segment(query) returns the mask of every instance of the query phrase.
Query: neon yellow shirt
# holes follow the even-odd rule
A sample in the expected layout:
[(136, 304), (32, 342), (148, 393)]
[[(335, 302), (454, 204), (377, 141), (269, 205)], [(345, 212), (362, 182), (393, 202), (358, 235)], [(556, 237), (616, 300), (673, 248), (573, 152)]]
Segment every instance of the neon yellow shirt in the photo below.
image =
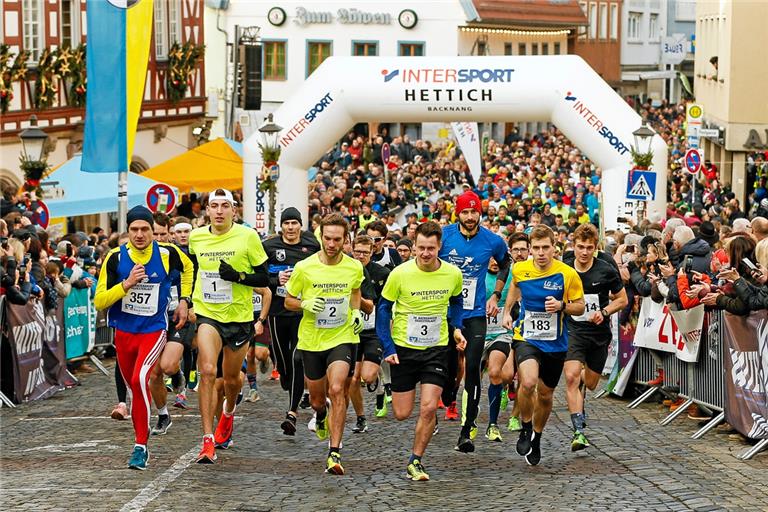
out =
[(350, 299), (352, 291), (359, 288), (364, 279), (362, 263), (344, 254), (339, 264), (327, 265), (320, 261), (319, 254), (316, 253), (297, 263), (286, 285), (286, 290), (291, 296), (306, 300), (318, 297), (326, 298), (326, 307), (321, 313), (315, 314), (304, 310), (298, 333), (298, 349), (316, 352), (328, 350), (345, 343), (359, 344), (359, 337), (354, 333), (351, 320), (352, 314)]
[(437, 270), (429, 272), (419, 269), (414, 259), (398, 266), (391, 272), (382, 292), (382, 297), (394, 303), (392, 337), (396, 345), (413, 349), (422, 350), (435, 346), (446, 346), (448, 342), (448, 327), (447, 316), (450, 298), (461, 294), (463, 283), (462, 273), (457, 267), (443, 260)]
[(189, 252), (197, 257), (198, 269), (193, 295), (194, 308), (197, 314), (224, 323), (253, 321), (252, 288), (248, 286), (221, 280), (218, 273), (221, 260), (227, 261), (237, 272), (253, 273), (253, 268), (264, 263), (267, 258), (257, 231), (235, 223), (227, 233), (220, 235), (212, 234), (209, 227), (196, 228), (189, 235)]

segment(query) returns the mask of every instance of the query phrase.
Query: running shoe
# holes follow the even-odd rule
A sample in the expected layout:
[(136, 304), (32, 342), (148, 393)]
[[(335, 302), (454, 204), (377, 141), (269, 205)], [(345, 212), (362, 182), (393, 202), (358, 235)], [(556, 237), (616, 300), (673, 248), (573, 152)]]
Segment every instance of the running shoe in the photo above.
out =
[(509, 401), (508, 393), (507, 392), (503, 390), (501, 394), (500, 405), (500, 411), (506, 411)]
[(172, 424), (171, 418), (169, 414), (160, 414), (158, 417), (157, 425), (151, 429), (151, 435), (164, 435)]
[(392, 397), (391, 384), (384, 384), (385, 398), (386, 403), (388, 404), (392, 402)]
[(171, 377), (165, 377), (164, 379), (164, 383), (167, 391), (169, 392), (173, 392), (174, 389), (172, 383)]
[(281, 424), (281, 428), (284, 434), (290, 436), (295, 436), (296, 432), (296, 427), (297, 417), (289, 413), (286, 413), (286, 417)]
[(532, 434), (530, 446), (531, 446), (529, 453), (525, 455), (525, 459), (527, 464), (533, 466), (538, 465), (541, 459), (540, 441), (540, 437), (534, 432)]
[(233, 446), (233, 440), (231, 437), (222, 443), (215, 443), (215, 448), (218, 449), (227, 449)]
[(386, 417), (388, 412), (387, 403), (385, 398), (385, 394), (381, 394), (376, 396), (375, 416), (378, 418), (382, 418)]
[(186, 386), (186, 382), (183, 373), (179, 372), (172, 377), (173, 392), (176, 394), (182, 394)]
[(242, 401), (244, 397), (242, 390), (240, 390), (236, 399), (236, 406), (240, 404)]
[(190, 371), (189, 381), (187, 383), (187, 388), (191, 390), (193, 390), (197, 385), (197, 373), (194, 369)]
[(316, 418), (315, 432), (318, 439), (322, 441), (327, 439), (329, 435), (328, 423), (330, 411), (326, 410), (326, 414), (322, 421)]
[(245, 399), (246, 402), (256, 402), (260, 400), (260, 396), (258, 390), (254, 389), (250, 389), (248, 395)]
[(575, 431), (572, 438), (571, 447), (571, 451), (573, 452), (582, 450), (590, 446), (589, 442), (586, 436), (580, 431)]
[(265, 374), (269, 372), (270, 366), (270, 361), (267, 357), (267, 359), (259, 361), (259, 370), (261, 374)]
[(531, 438), (532, 430), (521, 428), (519, 436), (516, 447), (517, 453), (522, 456), (525, 456), (529, 454), (531, 450)]
[(487, 439), (491, 441), (502, 442), (502, 438), (499, 427), (495, 424), (489, 424), (486, 431), (485, 435)]
[(442, 400), (443, 399), (439, 399), (438, 405), (438, 409), (445, 409), (445, 406)]
[(367, 420), (364, 416), (358, 416), (356, 424), (352, 429), (353, 433), (364, 433), (368, 431), (368, 427)]
[(439, 425), (436, 418), (436, 422), (433, 431), (432, 435), (434, 436), (438, 434), (440, 430), (439, 427)]
[(429, 481), (429, 476), (424, 467), (419, 459), (415, 459), (413, 462), (408, 465), (407, 470), (407, 478), (413, 481)]
[(470, 439), (473, 440), (476, 438), (478, 431), (478, 427), (476, 423), (473, 423), (473, 424), (470, 429)]
[[(234, 409), (230, 415), (223, 412), (219, 419), (214, 435), (214, 440), (216, 445), (222, 445), (231, 439), (233, 433), (234, 413)], [(227, 403), (225, 398), (223, 405), (223, 411), (225, 411), (227, 407)]]
[(315, 412), (308, 422), (307, 427), (309, 431), (316, 432), (316, 414)]
[(474, 452), (475, 449), (474, 444), (471, 439), (460, 434), (455, 450), (464, 453), (469, 453)]
[(298, 406), (302, 409), (307, 409), (311, 407), (311, 406), (308, 393), (304, 393), (301, 400)]
[(210, 436), (205, 436), (203, 439), (203, 445), (201, 450), (196, 460), (197, 463), (202, 464), (212, 464), (216, 461), (217, 457), (215, 451), (214, 439)]
[(377, 378), (374, 382), (370, 384), (366, 384), (366, 389), (367, 389), (369, 393), (371, 393), (375, 392), (378, 387), (379, 383), (379, 381), (378, 376)]
[(128, 411), (127, 406), (124, 402), (119, 402), (115, 407), (111, 413), (111, 418), (117, 420), (125, 420), (129, 415)]
[(276, 368), (273, 368), (271, 374), (269, 378), (269, 380), (279, 380), (280, 376), (280, 375)]
[(134, 446), (134, 448), (128, 463), (128, 467), (131, 469), (141, 470), (145, 470), (147, 467), (148, 454), (147, 449), (140, 446)]
[(330, 474), (339, 475), (344, 475), (344, 469), (341, 463), (341, 455), (337, 452), (331, 452), (327, 459), (326, 468), (325, 472)]
[(518, 416), (512, 416), (509, 420), (507, 428), (508, 428), (508, 431), (512, 432), (519, 431), (522, 429), (522, 425)]
[(176, 395), (175, 400), (173, 406), (176, 408), (185, 409), (189, 409), (188, 405), (187, 400), (185, 393), (180, 393)]
[(459, 414), (456, 402), (454, 400), (446, 410), (444, 419), (450, 421), (457, 421), (459, 418)]

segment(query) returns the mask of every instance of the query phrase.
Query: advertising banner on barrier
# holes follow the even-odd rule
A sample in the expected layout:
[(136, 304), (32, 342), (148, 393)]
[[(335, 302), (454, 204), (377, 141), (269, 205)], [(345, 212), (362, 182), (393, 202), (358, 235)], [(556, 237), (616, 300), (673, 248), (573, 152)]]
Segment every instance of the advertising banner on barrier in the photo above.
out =
[(704, 322), (705, 312), (703, 304), (690, 309), (676, 311), (671, 309), (670, 313), (674, 319), (678, 333), (677, 342), (675, 345), (677, 358), (683, 361), (695, 363), (698, 359), (698, 355)]
[(66, 359), (70, 359), (84, 355), (88, 352), (90, 343), (94, 336), (93, 327), (90, 318), (90, 308), (89, 289), (73, 289), (64, 301), (64, 320), (66, 355)]
[(605, 386), (605, 390), (618, 396), (623, 396), (627, 384), (633, 368), (636, 358), (636, 349), (633, 345), (633, 340), (635, 336), (638, 314), (639, 314), (637, 306), (634, 306), (628, 317), (619, 325), (618, 340), (618, 350), (613, 369)]
[(747, 317), (725, 314), (724, 343), (725, 391), (725, 420), (738, 431), (748, 437), (755, 439), (768, 439), (768, 311), (763, 311), (753, 312)]
[(78, 380), (67, 370), (66, 359), (66, 354), (64, 334), (64, 301), (59, 299), (57, 309), (47, 311), (45, 315), (45, 325), (43, 335), (43, 346), (42, 355), (44, 372), (46, 377), (51, 384), (66, 387), (72, 387), (78, 385)]
[(705, 313), (703, 304), (691, 309), (677, 311), (671, 310), (667, 304), (654, 302), (650, 297), (643, 298), (635, 337), (633, 341), (633, 346), (671, 353), (675, 353), (677, 358), (686, 362), (696, 362), (700, 343)]
[(52, 385), (46, 380), (42, 362), (42, 342), (45, 323), (44, 319), (43, 306), (35, 299), (31, 299), (25, 306), (7, 304), (9, 342), (13, 360), (14, 392), (17, 403), (45, 398), (56, 392), (58, 388)]

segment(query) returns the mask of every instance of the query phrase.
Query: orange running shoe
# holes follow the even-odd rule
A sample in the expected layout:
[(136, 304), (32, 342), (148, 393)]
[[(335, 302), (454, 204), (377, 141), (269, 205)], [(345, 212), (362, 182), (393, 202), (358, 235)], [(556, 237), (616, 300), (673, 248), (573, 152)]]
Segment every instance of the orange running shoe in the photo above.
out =
[(276, 368), (273, 368), (271, 374), (269, 378), (269, 380), (279, 380), (280, 376), (280, 375)]
[[(230, 415), (225, 412), (224, 411), (219, 419), (217, 427), (214, 434), (214, 440), (216, 448), (223, 448), (228, 447), (233, 432), (234, 414), (234, 409)], [(226, 399), (223, 404), (223, 411), (227, 408)]]
[(453, 421), (457, 421), (459, 418), (459, 413), (458, 413), (456, 401), (453, 401), (450, 406), (446, 409), (445, 416), (445, 420)]
[(203, 439), (203, 446), (196, 460), (197, 464), (212, 464), (216, 461), (217, 457), (215, 451), (214, 440), (209, 436), (205, 436)]

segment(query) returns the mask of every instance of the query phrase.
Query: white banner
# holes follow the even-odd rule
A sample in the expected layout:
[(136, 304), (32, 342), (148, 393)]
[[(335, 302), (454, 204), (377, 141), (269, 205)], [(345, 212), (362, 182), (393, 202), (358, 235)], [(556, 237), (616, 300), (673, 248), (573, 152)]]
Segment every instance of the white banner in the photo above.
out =
[(480, 150), (480, 142), (478, 126), (477, 122), (452, 122), (451, 125), (459, 146), (469, 167), (472, 176), (477, 186), (482, 170), (482, 164)]
[(679, 339), (676, 345), (677, 353), (677, 358), (686, 362), (696, 362), (697, 360), (704, 318), (704, 305), (700, 305), (690, 309), (675, 311), (670, 311), (673, 317), (679, 334)]
[(666, 304), (654, 302), (650, 297), (644, 297), (642, 303), (633, 345), (639, 347), (671, 353), (675, 353), (677, 358), (686, 362), (696, 362), (698, 353), (704, 316), (704, 306), (700, 305), (688, 310), (672, 311)]

